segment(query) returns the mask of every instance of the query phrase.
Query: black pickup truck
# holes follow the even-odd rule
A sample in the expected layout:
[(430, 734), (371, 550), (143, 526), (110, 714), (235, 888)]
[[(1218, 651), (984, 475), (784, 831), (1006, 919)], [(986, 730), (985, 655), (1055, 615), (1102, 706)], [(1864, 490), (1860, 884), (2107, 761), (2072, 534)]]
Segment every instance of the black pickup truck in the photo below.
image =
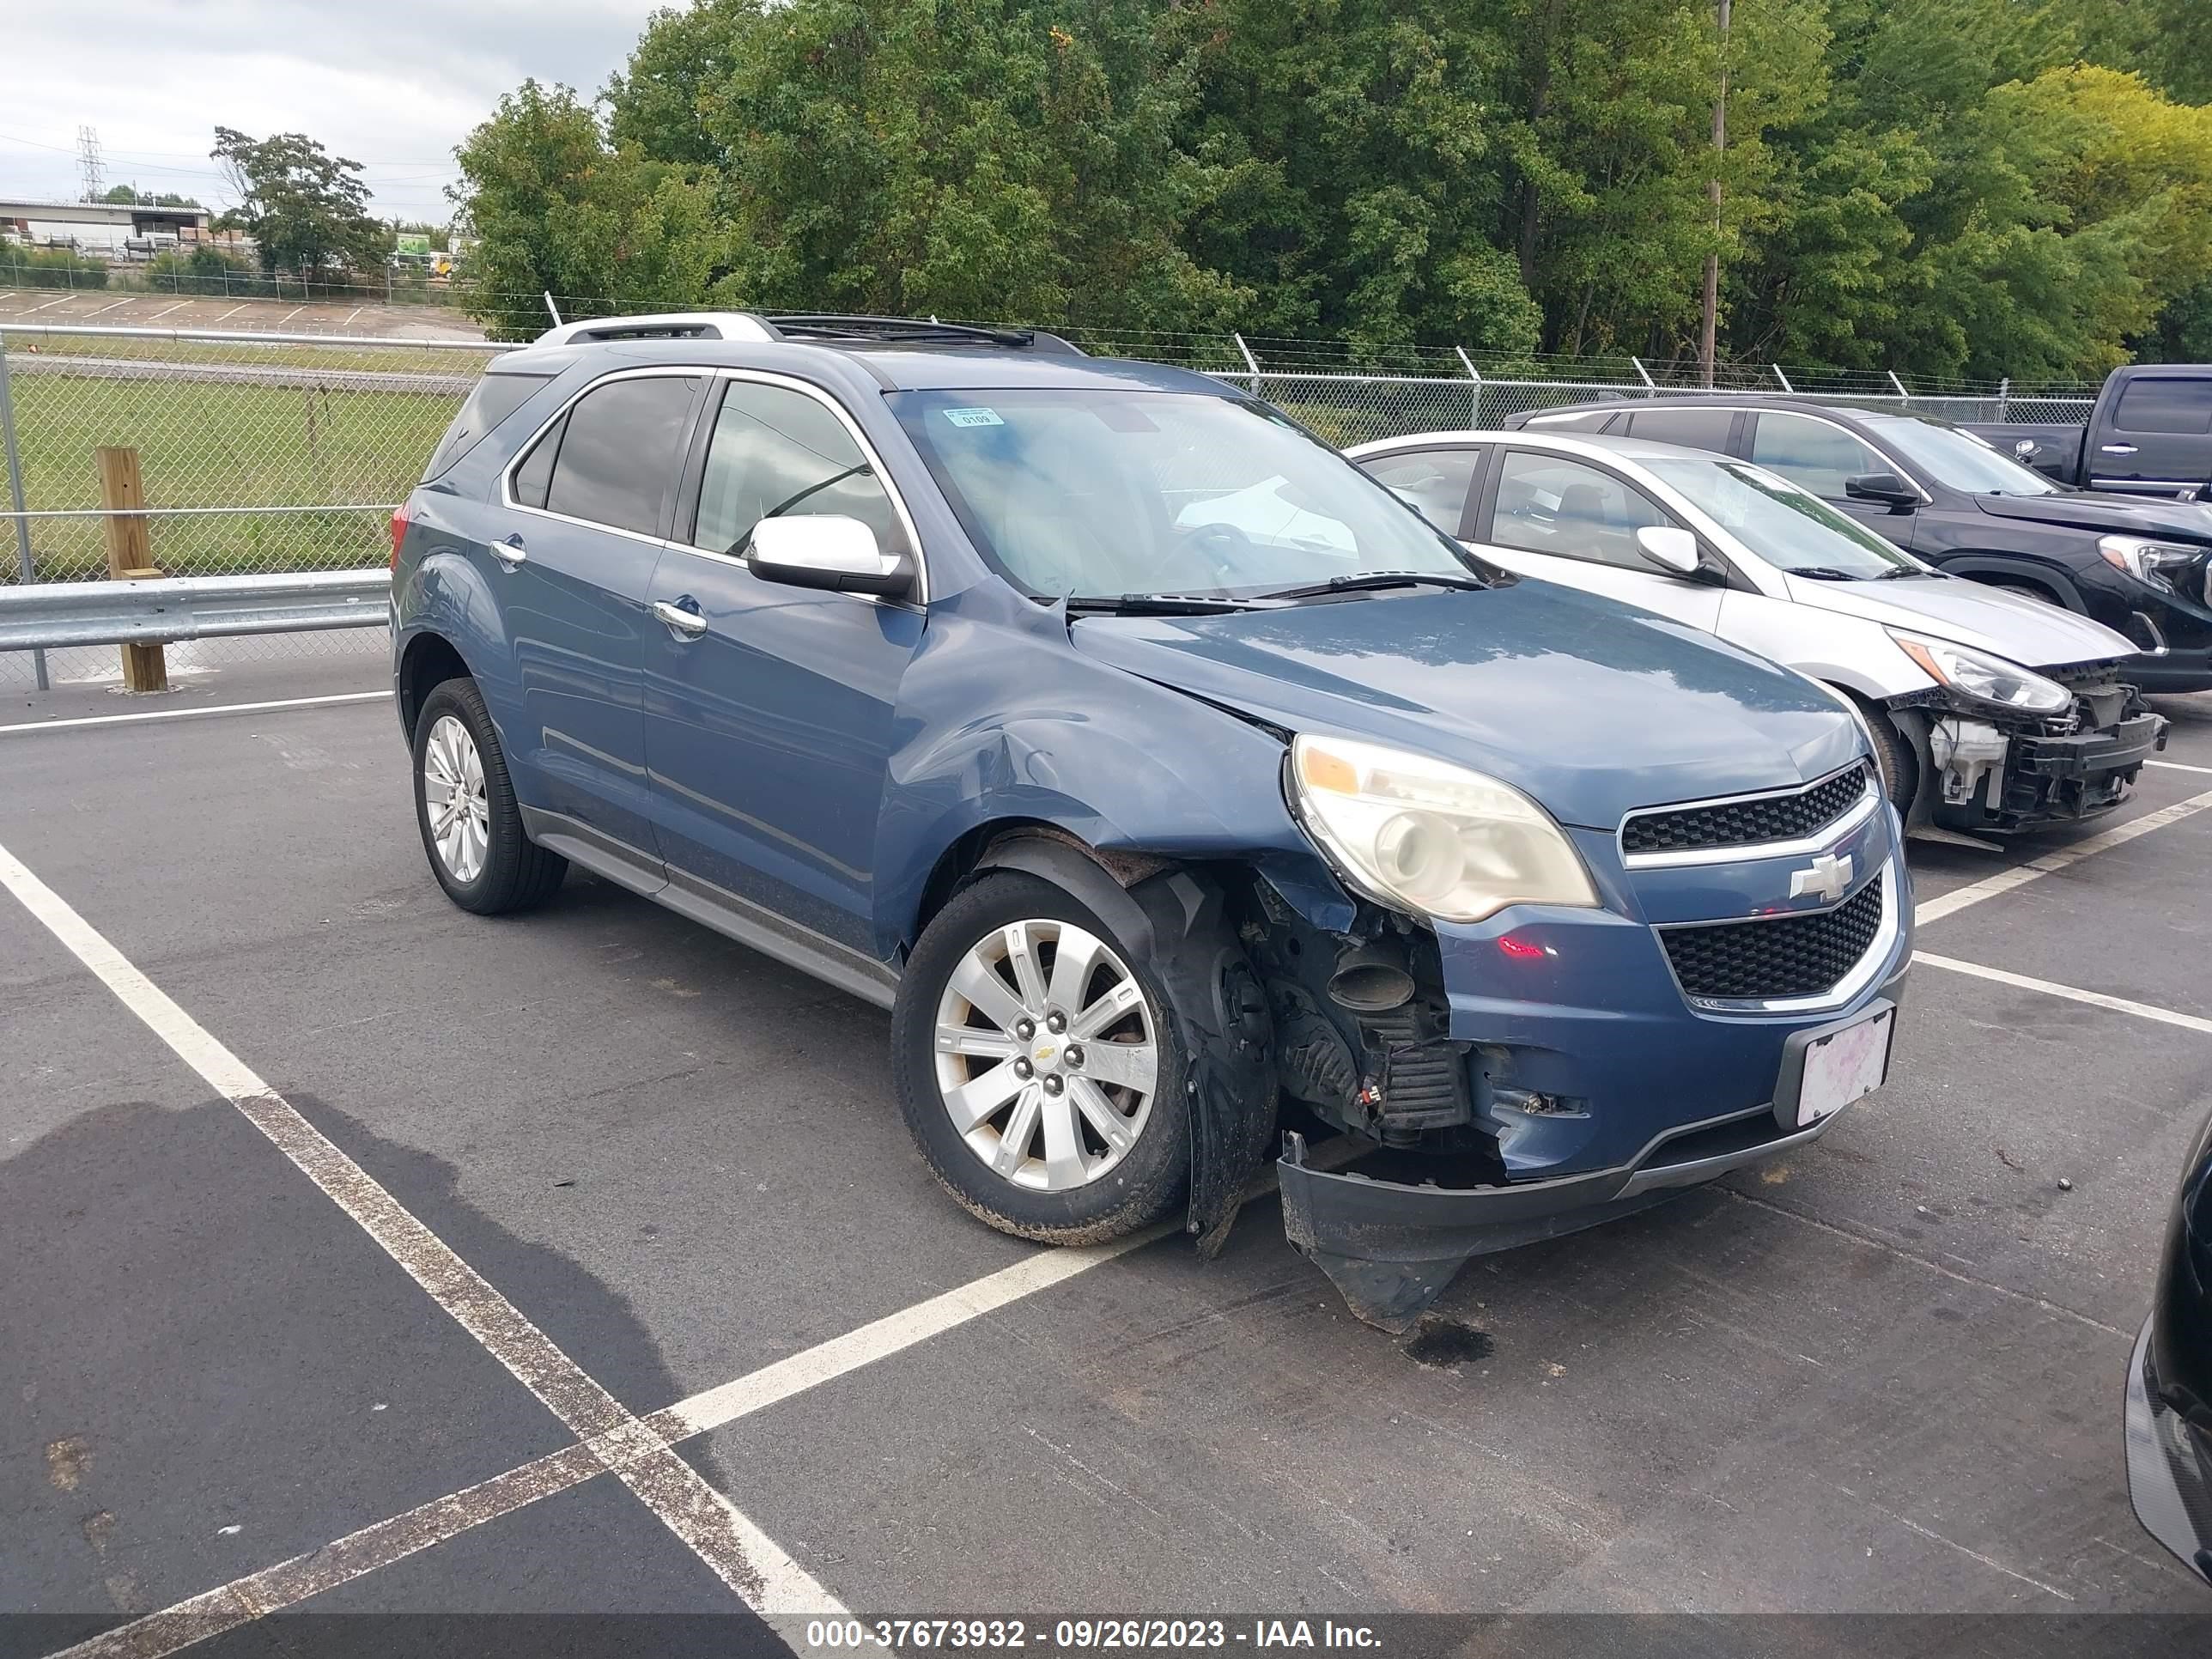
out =
[(2064, 485), (2080, 489), (2212, 501), (2212, 365), (2135, 365), (2115, 369), (2104, 383), (2084, 424), (2028, 423), (1970, 424), (1965, 428)]

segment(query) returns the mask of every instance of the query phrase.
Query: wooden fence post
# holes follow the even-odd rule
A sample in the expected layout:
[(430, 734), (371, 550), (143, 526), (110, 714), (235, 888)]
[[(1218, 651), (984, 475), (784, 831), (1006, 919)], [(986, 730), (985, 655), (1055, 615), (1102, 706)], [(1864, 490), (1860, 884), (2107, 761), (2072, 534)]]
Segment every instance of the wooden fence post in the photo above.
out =
[[(109, 577), (112, 580), (151, 579), (162, 574), (152, 562), (149, 524), (141, 511), (144, 505), (138, 453), (135, 448), (100, 447), (96, 451), (103, 507), (111, 511), (104, 521)], [(125, 690), (134, 693), (162, 691), (169, 689), (163, 645), (125, 643), (121, 647)]]

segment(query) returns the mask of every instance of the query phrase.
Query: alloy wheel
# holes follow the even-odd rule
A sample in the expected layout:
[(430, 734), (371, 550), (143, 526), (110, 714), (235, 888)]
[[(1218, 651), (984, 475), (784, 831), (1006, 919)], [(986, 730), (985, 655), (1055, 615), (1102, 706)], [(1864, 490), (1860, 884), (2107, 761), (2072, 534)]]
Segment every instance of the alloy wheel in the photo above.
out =
[(937, 1084), (945, 1109), (971, 1152), (1002, 1179), (1033, 1189), (1060, 1193), (1088, 1185), (1109, 1174), (1136, 1144), (1150, 1115), (1157, 1089), (1158, 1053), (1153, 1010), (1127, 963), (1105, 941), (1075, 923), (1033, 918), (995, 929), (965, 951), (939, 1001), (934, 1035)]
[(473, 883), (483, 870), (489, 851), (489, 808), (482, 757), (474, 738), (460, 719), (447, 714), (434, 722), (426, 740), (421, 769), (432, 840), (441, 864), (455, 882)]

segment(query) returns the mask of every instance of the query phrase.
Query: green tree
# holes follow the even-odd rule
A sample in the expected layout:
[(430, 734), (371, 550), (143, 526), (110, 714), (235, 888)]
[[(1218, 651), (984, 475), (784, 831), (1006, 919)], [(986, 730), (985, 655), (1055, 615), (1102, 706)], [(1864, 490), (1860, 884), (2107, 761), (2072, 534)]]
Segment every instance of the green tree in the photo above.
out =
[(328, 281), (347, 270), (367, 270), (380, 268), (388, 238), (384, 227), (367, 212), (368, 191), (359, 163), (330, 155), (322, 145), (301, 134), (283, 133), (258, 140), (234, 129), (217, 126), (212, 157), (222, 161), (238, 205), (226, 218), (255, 239), (264, 271), (289, 270), (307, 280)]
[(477, 238), (459, 264), (471, 309), (505, 337), (526, 337), (543, 330), (547, 321), (541, 295), (550, 292), (570, 315), (696, 304), (722, 270), (728, 232), (715, 204), (716, 182), (711, 170), (689, 171), (611, 145), (595, 112), (569, 88), (530, 82), (502, 98), (493, 116), (473, 131), (456, 152), (463, 181), (450, 192)]
[(177, 193), (142, 191), (135, 184), (118, 184), (109, 188), (99, 199), (104, 204), (123, 205), (143, 205), (197, 209), (204, 205), (195, 198)]
[[(658, 21), (612, 96), (617, 131), (636, 131), (653, 108), (693, 108), (699, 125), (669, 132), (659, 149), (676, 158), (716, 157), (731, 231), (731, 270), (716, 284), (721, 299), (775, 307), (921, 313), (1170, 328), (1214, 325), (1246, 296), (1188, 251), (1182, 230), (1220, 185), (1217, 169), (1177, 149), (1174, 125), (1190, 94), (1187, 76), (1158, 46), (1157, 0), (1097, 0), (1087, 6), (1008, 0), (792, 0), (772, 9), (734, 3)], [(678, 31), (684, 50), (669, 49), (664, 30)], [(714, 71), (695, 85), (694, 64)]]

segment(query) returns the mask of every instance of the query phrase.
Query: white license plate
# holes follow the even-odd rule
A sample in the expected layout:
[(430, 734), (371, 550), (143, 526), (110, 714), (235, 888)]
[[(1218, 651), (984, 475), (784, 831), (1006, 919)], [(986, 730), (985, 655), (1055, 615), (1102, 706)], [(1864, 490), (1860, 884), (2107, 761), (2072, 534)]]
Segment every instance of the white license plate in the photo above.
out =
[(1808, 1127), (1880, 1088), (1885, 1080), (1894, 1010), (1887, 1007), (1873, 1016), (1813, 1039), (1806, 1047), (1797, 1104), (1797, 1127)]

